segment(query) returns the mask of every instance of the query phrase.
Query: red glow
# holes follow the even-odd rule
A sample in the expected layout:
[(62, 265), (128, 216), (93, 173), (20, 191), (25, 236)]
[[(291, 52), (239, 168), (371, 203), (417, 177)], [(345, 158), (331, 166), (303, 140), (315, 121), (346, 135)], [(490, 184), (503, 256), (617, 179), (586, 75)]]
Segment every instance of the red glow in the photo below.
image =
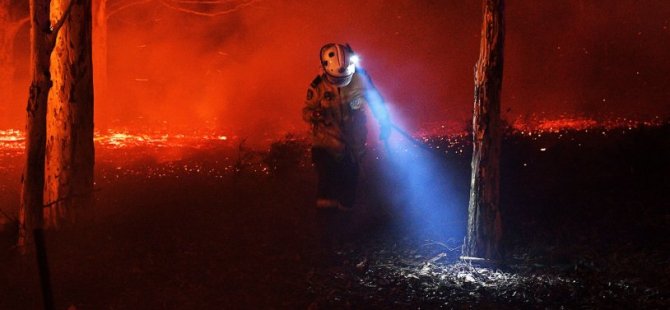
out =
[(222, 143), (228, 140), (227, 136), (212, 132), (208, 133), (202, 133), (196, 132), (188, 134), (173, 134), (157, 131), (150, 133), (133, 133), (126, 131), (107, 130), (103, 132), (96, 132), (95, 141), (98, 145), (104, 148), (114, 149), (138, 147), (153, 147), (157, 148), (174, 147), (187, 147), (197, 149), (201, 149), (213, 144)]
[(0, 150), (5, 154), (10, 154), (10, 152), (23, 151), (24, 147), (24, 136), (23, 132), (17, 129), (8, 129), (6, 130), (0, 130)]
[[(241, 142), (239, 136), (221, 133), (217, 131), (193, 130), (181, 132), (171, 132), (163, 129), (146, 129), (141, 132), (127, 129), (115, 130), (96, 131), (95, 138), (96, 148), (104, 150), (112, 150), (136, 148), (149, 148), (157, 150), (187, 148), (196, 150), (214, 148), (221, 146), (235, 146)], [(665, 122), (659, 117), (645, 121), (640, 121), (623, 118), (618, 118), (602, 121), (581, 117), (566, 117), (558, 119), (542, 119), (535, 117), (525, 120), (518, 119), (511, 123), (513, 131), (523, 134), (534, 135), (545, 133), (558, 133), (566, 131), (587, 131), (592, 129), (613, 130), (630, 130), (644, 126), (659, 126)], [(417, 136), (429, 137), (442, 136), (454, 138), (461, 137), (468, 134), (462, 125), (446, 122), (441, 123), (435, 122), (429, 127), (416, 132)], [(23, 132), (17, 129), (0, 130), (0, 152), (7, 154), (18, 154), (23, 152), (24, 144)]]
[[(429, 131), (444, 125), (448, 129), (470, 121), (472, 106), (472, 69), (478, 54), (481, 3), (477, 1), (317, 1), (254, 1), (227, 14), (210, 17), (195, 15), (162, 5), (163, 1), (124, 1), (109, 0), (105, 28), (94, 22), (94, 56), (103, 57), (105, 65), (96, 62), (95, 121), (97, 130), (132, 128), (132, 133), (169, 124), (169, 132), (184, 127), (235, 133), (254, 142), (280, 136), (285, 132), (304, 132), (307, 128), (299, 117), (306, 87), (319, 70), (317, 51), (322, 44), (329, 42), (349, 42), (362, 57), (362, 62), (395, 112), (395, 116), (416, 132)], [(508, 120), (543, 112), (546, 119), (560, 119), (565, 114), (586, 116), (570, 124), (551, 123), (523, 125), (548, 130), (588, 126), (591, 118), (606, 115), (643, 119), (656, 115), (667, 117), (670, 112), (670, 89), (665, 86), (670, 67), (670, 58), (666, 57), (670, 33), (670, 7), (661, 2), (625, 0), (610, 4), (607, 11), (595, 3), (573, 1), (520, 1), (508, 4), (504, 83), (502, 104)], [(28, 88), (28, 24), (22, 24), (12, 42), (13, 50), (0, 50), (0, 91), (3, 95), (0, 111), (0, 128), (22, 128)], [(27, 6), (16, 3), (13, 14), (27, 16)], [(0, 37), (8, 32), (10, 21), (0, 23)]]

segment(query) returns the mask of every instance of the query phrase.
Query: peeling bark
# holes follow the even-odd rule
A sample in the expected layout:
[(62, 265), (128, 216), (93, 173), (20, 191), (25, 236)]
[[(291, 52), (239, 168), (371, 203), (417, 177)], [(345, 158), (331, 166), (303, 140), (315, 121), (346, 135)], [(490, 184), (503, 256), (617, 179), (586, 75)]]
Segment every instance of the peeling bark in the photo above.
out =
[(44, 227), (44, 189), (46, 134), (46, 123), (47, 107), (49, 92), (53, 84), (50, 71), (51, 55), (55, 45), (55, 37), (61, 28), (72, 6), (72, 1), (64, 11), (62, 16), (52, 24), (50, 19), (51, 4), (49, 0), (30, 0), (29, 4), (30, 8), (30, 68), (32, 77), (26, 110), (25, 151), (26, 160), (22, 177), (22, 187), (19, 214), (19, 237), (17, 243), (22, 252), (27, 253), (30, 244), (34, 244), (34, 232), (39, 232)]
[[(47, 227), (56, 227), (75, 220), (74, 208), (90, 205), (93, 188), (94, 147), (93, 142), (93, 80), (91, 44), (91, 0), (74, 0), (70, 13), (56, 39), (54, 51), (51, 55), (51, 72), (54, 83), (49, 95), (47, 118), (47, 126), (45, 184), (45, 223)], [(54, 0), (52, 15), (57, 16), (62, 15), (71, 0)]]
[(478, 257), (495, 260), (501, 257), (500, 241), (502, 237), (502, 229), (499, 199), (499, 164), (501, 139), (500, 118), (500, 97), (502, 85), (504, 33), (504, 0), (483, 0), (483, 19), (479, 60), (475, 68), (475, 85), (473, 123), (473, 148), (471, 186), (467, 235), (464, 248), (463, 255), (471, 257)]

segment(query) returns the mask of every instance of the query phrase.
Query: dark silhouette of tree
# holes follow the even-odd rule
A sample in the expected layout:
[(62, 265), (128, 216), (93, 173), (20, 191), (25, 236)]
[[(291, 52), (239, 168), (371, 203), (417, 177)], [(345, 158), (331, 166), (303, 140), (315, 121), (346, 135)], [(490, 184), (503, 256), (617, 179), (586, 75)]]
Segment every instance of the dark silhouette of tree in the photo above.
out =
[(28, 245), (33, 242), (34, 231), (40, 231), (43, 227), (44, 187), (46, 133), (46, 121), (48, 94), (53, 84), (50, 71), (51, 55), (56, 43), (56, 36), (66, 19), (72, 6), (73, 1), (68, 5), (60, 19), (53, 25), (50, 19), (50, 0), (30, 0), (30, 21), (31, 25), (30, 34), (30, 72), (32, 77), (27, 106), (25, 153), (26, 159), (22, 181), (21, 203), (19, 213), (20, 224), (18, 245), (25, 252)]
[(500, 105), (503, 71), (504, 21), (504, 0), (483, 0), (483, 19), (479, 59), (476, 65), (474, 77), (475, 87), (473, 122), (473, 148), (471, 185), (467, 234), (463, 252), (463, 256), (483, 258), (493, 260), (501, 257), (500, 241), (502, 237), (502, 227), (499, 200), (499, 165), (501, 137)]

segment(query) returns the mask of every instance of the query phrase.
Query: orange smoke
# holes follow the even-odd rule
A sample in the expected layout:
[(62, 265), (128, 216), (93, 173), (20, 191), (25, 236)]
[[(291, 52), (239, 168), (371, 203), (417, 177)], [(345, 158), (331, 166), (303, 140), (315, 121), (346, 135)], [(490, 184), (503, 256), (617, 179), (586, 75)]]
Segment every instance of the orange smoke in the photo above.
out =
[[(321, 45), (328, 42), (348, 42), (361, 56), (362, 62), (389, 104), (396, 120), (415, 131), (435, 122), (468, 123), (472, 108), (472, 74), (478, 51), (481, 5), (480, 1), (296, 1), (256, 1), (225, 14), (211, 17), (183, 12), (151, 0), (124, 7), (129, 1), (107, 0), (108, 7), (106, 44), (94, 36), (94, 54), (106, 55), (106, 93), (96, 93), (96, 129), (101, 130), (124, 128), (165, 128), (173, 132), (196, 128), (236, 134), (254, 142), (282, 136), (285, 131), (300, 132), (307, 130), (299, 116), (307, 85), (319, 73), (318, 52)], [(670, 6), (630, 0), (609, 4), (607, 12), (595, 5), (574, 0), (536, 3), (509, 2), (507, 9), (507, 34), (502, 105), (508, 119), (544, 111), (549, 117), (580, 112), (587, 115), (606, 113), (628, 116), (667, 115), (670, 111), (670, 90), (664, 84), (670, 71), (670, 61), (664, 56), (668, 46)], [(13, 41), (11, 72), (1, 71), (0, 129), (23, 127), (28, 86), (27, 60), (28, 26), (24, 25)], [(102, 80), (95, 80), (99, 91)], [(28, 10), (17, 6), (14, 11)]]

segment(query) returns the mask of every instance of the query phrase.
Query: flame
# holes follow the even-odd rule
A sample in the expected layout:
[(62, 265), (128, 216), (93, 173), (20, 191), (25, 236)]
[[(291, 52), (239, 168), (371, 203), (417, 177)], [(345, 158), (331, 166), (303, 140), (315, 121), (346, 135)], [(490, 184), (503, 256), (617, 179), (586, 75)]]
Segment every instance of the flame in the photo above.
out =
[(228, 141), (230, 137), (214, 132), (201, 133), (196, 131), (192, 133), (169, 133), (157, 130), (147, 133), (134, 133), (127, 131), (108, 130), (104, 132), (96, 132), (94, 140), (98, 145), (106, 148), (115, 149), (137, 147), (146, 147), (167, 148), (174, 147), (178, 148), (185, 147), (189, 147), (198, 149), (202, 148), (206, 148), (212, 144)]
[(22, 153), (24, 149), (24, 141), (25, 139), (22, 131), (15, 129), (9, 129), (5, 130), (0, 130), (0, 155), (9, 155), (7, 156), (16, 155)]

